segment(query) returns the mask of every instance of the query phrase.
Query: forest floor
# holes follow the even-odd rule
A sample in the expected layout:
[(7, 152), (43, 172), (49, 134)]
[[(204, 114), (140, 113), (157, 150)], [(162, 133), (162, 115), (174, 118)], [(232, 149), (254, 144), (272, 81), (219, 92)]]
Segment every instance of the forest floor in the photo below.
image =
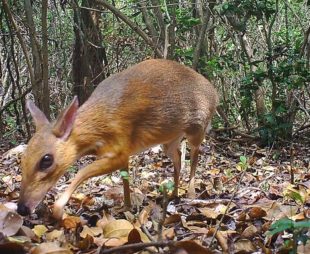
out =
[(14, 149), (4, 153), (9, 148), (5, 145), (0, 146), (0, 253), (164, 253), (192, 254), (217, 253), (295, 253), (310, 253), (310, 232), (309, 228), (310, 206), (310, 170), (309, 144), (296, 143), (292, 146), (277, 148), (261, 148), (256, 145), (211, 138), (202, 145), (195, 183), (196, 191), (196, 199), (191, 200), (186, 198), (189, 176), (189, 163), (188, 150), (184, 159), (178, 200), (168, 200), (173, 174), (172, 164), (158, 146), (131, 158), (129, 179), (131, 189), (132, 211), (123, 211), (123, 191), (122, 176), (119, 171), (109, 175), (92, 178), (81, 185), (71, 198), (65, 209), (64, 219), (58, 223), (50, 217), (49, 211), (58, 195), (64, 191), (78, 170), (96, 158), (88, 156), (82, 159), (69, 169), (48, 194), (32, 216), (22, 217), (15, 213), (21, 179), (20, 166), (20, 151)]

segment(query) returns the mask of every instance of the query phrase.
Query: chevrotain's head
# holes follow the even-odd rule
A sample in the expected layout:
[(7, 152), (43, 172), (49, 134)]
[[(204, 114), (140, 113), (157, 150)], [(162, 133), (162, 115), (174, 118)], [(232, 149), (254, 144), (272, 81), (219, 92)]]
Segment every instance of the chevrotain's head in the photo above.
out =
[(47, 192), (57, 181), (64, 173), (67, 168), (74, 160), (76, 156), (76, 153), (74, 145), (70, 145), (69, 138), (77, 112), (78, 106), (78, 101), (76, 96), (71, 103), (60, 115), (54, 123), (50, 123), (42, 111), (31, 101), (27, 101), (27, 106), (34, 120), (36, 128), (36, 132), (29, 142), (25, 152), (22, 157), (21, 163), (22, 171), (22, 179), (20, 196), (17, 210), (20, 215), (29, 215), (36, 207), (44, 197)]

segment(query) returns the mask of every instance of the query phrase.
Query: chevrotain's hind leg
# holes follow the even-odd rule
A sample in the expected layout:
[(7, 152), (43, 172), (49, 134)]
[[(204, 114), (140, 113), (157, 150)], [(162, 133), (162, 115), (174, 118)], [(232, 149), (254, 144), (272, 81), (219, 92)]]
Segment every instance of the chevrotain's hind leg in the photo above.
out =
[(190, 177), (188, 193), (188, 198), (190, 198), (194, 199), (195, 197), (195, 174), (198, 162), (199, 148), (204, 138), (205, 134), (205, 129), (200, 126), (195, 125), (187, 134), (186, 136), (190, 147)]
[(178, 196), (179, 179), (180, 175), (181, 165), (181, 152), (179, 146), (180, 146), (180, 142), (182, 138), (182, 136), (168, 143), (164, 144), (163, 145), (163, 149), (167, 156), (172, 160), (174, 168), (174, 182), (175, 186), (173, 195), (176, 197)]

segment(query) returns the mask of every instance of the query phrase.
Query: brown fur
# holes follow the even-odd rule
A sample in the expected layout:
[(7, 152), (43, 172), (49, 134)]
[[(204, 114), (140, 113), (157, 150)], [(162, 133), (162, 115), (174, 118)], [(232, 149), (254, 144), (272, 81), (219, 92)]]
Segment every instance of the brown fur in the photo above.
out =
[[(108, 78), (99, 85), (88, 100), (79, 108), (69, 136), (64, 140), (59, 137), (61, 132), (59, 127), (67, 123), (63, 118), (66, 114), (65, 111), (55, 124), (44, 125), (40, 127), (30, 142), (22, 162), (23, 174), (23, 179), (20, 203), (31, 204), (31, 210), (43, 197), (48, 190), (74, 161), (85, 154), (95, 154), (100, 158), (97, 162), (90, 165), (77, 175), (62, 201), (58, 201), (58, 210), (55, 216), (60, 216), (62, 209), (68, 198), (80, 182), (92, 176), (111, 172), (127, 165), (129, 156), (146, 149), (157, 144), (166, 144), (166, 150), (171, 147), (169, 154), (175, 165), (179, 163), (179, 152), (177, 145), (182, 136), (187, 136), (193, 149), (193, 163), (191, 173), (193, 175), (196, 167), (198, 152), (197, 148), (200, 144), (218, 103), (217, 92), (207, 79), (191, 69), (175, 62), (166, 60), (147, 60), (131, 67), (124, 71)], [(55, 159), (55, 165), (46, 172), (38, 172), (38, 163), (43, 154), (52, 153)], [(42, 192), (42, 184), (46, 185)], [(33, 194), (40, 191), (40, 195)], [(180, 170), (178, 165), (176, 171)]]

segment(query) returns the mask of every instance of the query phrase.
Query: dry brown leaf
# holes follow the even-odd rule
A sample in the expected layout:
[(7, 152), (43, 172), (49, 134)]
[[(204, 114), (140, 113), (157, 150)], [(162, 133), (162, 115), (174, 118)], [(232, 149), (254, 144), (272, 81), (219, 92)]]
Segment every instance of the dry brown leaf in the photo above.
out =
[(214, 190), (218, 192), (219, 193), (223, 191), (223, 182), (221, 177), (215, 177), (214, 180), (214, 184), (213, 182), (214, 188)]
[(213, 219), (215, 219), (219, 216), (219, 212), (217, 212), (213, 209), (205, 207), (203, 208), (198, 208), (201, 213), (208, 218)]
[(96, 226), (99, 227), (103, 228), (103, 227), (111, 221), (115, 220), (115, 218), (110, 214), (104, 211), (103, 214), (102, 218), (101, 219), (97, 221)]
[(180, 241), (175, 243), (175, 247), (177, 247), (183, 249), (189, 253), (192, 254), (210, 254), (214, 253), (212, 251), (208, 249), (203, 247), (199, 244), (194, 241)]
[(135, 208), (136, 207), (142, 206), (143, 201), (145, 198), (145, 194), (142, 193), (140, 189), (136, 188), (134, 188), (132, 193), (131, 194), (131, 198), (132, 204)]
[(30, 239), (28, 237), (24, 236), (10, 236), (12, 237), (8, 237), (4, 240), (8, 240), (7, 241), (16, 243), (20, 244), (24, 244), (28, 242), (29, 242)]
[[(129, 221), (122, 219), (118, 220), (111, 221), (107, 224), (106, 224), (103, 229), (103, 234), (104, 238), (121, 238), (125, 237), (127, 240), (127, 238), (130, 233), (134, 228), (134, 227)], [(149, 242), (149, 240), (147, 236), (139, 229), (137, 229), (143, 242)]]
[(125, 216), (126, 220), (131, 221), (129, 222), (134, 223), (135, 219), (136, 219), (135, 215), (131, 212), (130, 211), (126, 211), (123, 213)]
[(115, 247), (125, 245), (123, 244), (127, 243), (127, 237), (115, 238), (101, 238), (96, 237), (95, 239), (94, 237), (94, 243), (98, 246)]
[(80, 235), (82, 238), (86, 238), (88, 234), (89, 235), (93, 237), (96, 236), (98, 236), (103, 233), (102, 228), (98, 227), (89, 227), (86, 225), (84, 225), (83, 228), (82, 233), (81, 231)]
[(91, 206), (95, 204), (95, 200), (94, 198), (90, 196), (86, 196), (81, 202), (81, 206), (86, 207), (87, 207)]
[(173, 250), (175, 251), (171, 254), (189, 254), (186, 250), (178, 248), (179, 249)]
[(283, 195), (292, 199), (296, 202), (304, 204), (309, 197), (308, 189), (304, 189), (306, 188), (300, 186), (298, 189), (295, 185), (291, 185), (291, 184), (287, 186), (286, 187), (283, 191)]
[(191, 232), (195, 233), (196, 234), (207, 234), (209, 231), (210, 230), (205, 227), (191, 226), (190, 227)]
[(64, 236), (64, 232), (61, 230), (54, 230), (46, 234), (46, 238), (48, 241), (52, 241), (56, 239), (59, 239)]
[(223, 234), (222, 231), (217, 230), (214, 228), (210, 228), (210, 229), (207, 235), (209, 236), (213, 236), (215, 232), (215, 237), (219, 243), (219, 244), (221, 247), (224, 253), (225, 251), (225, 254), (228, 250), (228, 235), (227, 233)]
[(7, 159), (13, 157), (19, 157), (23, 154), (27, 147), (27, 145), (21, 144), (23, 145), (19, 145), (9, 150), (2, 155), (3, 157), (3, 158)]
[(121, 203), (123, 200), (123, 188), (118, 186), (117, 187), (113, 187), (109, 189), (107, 191), (106, 190), (104, 194), (106, 198), (107, 199), (112, 200), (116, 203)]
[(23, 223), (23, 218), (19, 215), (6, 207), (4, 205), (0, 204), (0, 233), (1, 231), (3, 235), (8, 236), (12, 236), (16, 234), (21, 227)]
[(270, 220), (278, 220), (285, 217), (290, 217), (295, 214), (296, 214), (298, 207), (295, 206), (283, 205), (278, 202), (273, 202), (269, 209), (268, 208), (266, 218)]
[(138, 230), (134, 228), (134, 229), (131, 230), (128, 235), (128, 244), (130, 244), (142, 242), (140, 234)]
[(251, 219), (259, 219), (265, 217), (267, 214), (265, 210), (264, 210), (260, 207), (252, 207), (249, 212), (250, 213), (248, 213)]
[(86, 195), (83, 193), (73, 193), (70, 198), (70, 199), (81, 202), (86, 198)]
[(183, 227), (190, 230), (190, 229), (185, 218), (183, 217), (181, 217), (181, 222)]
[(253, 225), (248, 226), (242, 233), (241, 236), (245, 238), (249, 239), (253, 237), (258, 233), (258, 229)]
[[(17, 204), (13, 202), (4, 202), (6, 203), (0, 204), (0, 211), (1, 209), (2, 204), (3, 206), (4, 206), (10, 210), (12, 210), (12, 212), (17, 210)], [(9, 193), (8, 195), (10, 195)], [(18, 195), (19, 197), (19, 194)]]
[(65, 218), (64, 218), (62, 222), (62, 226), (63, 225), (65, 229), (70, 229), (75, 228), (79, 225), (81, 224), (81, 220), (80, 217), (74, 216), (69, 216)]
[(20, 230), (18, 231), (18, 235), (25, 236), (29, 238), (29, 239), (33, 239), (33, 241), (36, 237), (33, 231), (29, 228), (25, 226), (21, 226)]
[(103, 233), (105, 238), (114, 237), (127, 237), (129, 232), (134, 228), (132, 224), (129, 221), (122, 219), (118, 220), (115, 220), (111, 221), (104, 226), (103, 229)]
[(240, 221), (247, 221), (249, 219), (248, 214), (244, 211), (243, 211), (239, 214), (238, 215), (237, 220)]
[(218, 175), (220, 173), (220, 169), (216, 168), (213, 168), (209, 170), (208, 169), (207, 174), (214, 175)]
[(172, 223), (176, 223), (181, 221), (181, 215), (179, 214), (174, 214), (170, 216), (165, 219), (164, 224), (165, 225), (171, 224)]
[(252, 253), (256, 251), (256, 247), (253, 244), (251, 240), (245, 239), (241, 239), (234, 243), (235, 251), (234, 253), (240, 253), (238, 252), (245, 253)]
[(174, 239), (175, 235), (175, 231), (173, 227), (172, 228), (166, 229), (163, 231), (162, 236), (163, 234), (163, 239), (167, 239), (170, 240)]
[(72, 253), (69, 249), (61, 247), (55, 242), (50, 242), (46, 243), (43, 243), (35, 247), (30, 250), (30, 254), (72, 254)]
[(85, 251), (89, 249), (92, 245), (94, 242), (93, 236), (91, 236), (87, 234), (82, 240), (78, 242), (77, 246), (79, 249), (80, 250)]
[(143, 208), (143, 209), (140, 213), (138, 218), (139, 218), (135, 223), (134, 225), (138, 227), (142, 226), (141, 225), (142, 223), (142, 225), (146, 224), (149, 218), (149, 216), (151, 209), (151, 205), (147, 205), (149, 206)]
[(295, 221), (305, 220), (306, 218), (305, 217), (305, 213), (303, 212), (304, 213), (299, 213), (290, 217), (289, 218)]
[(31, 230), (35, 233), (34, 234), (40, 238), (45, 234), (48, 230), (45, 225), (35, 225), (33, 229)]

